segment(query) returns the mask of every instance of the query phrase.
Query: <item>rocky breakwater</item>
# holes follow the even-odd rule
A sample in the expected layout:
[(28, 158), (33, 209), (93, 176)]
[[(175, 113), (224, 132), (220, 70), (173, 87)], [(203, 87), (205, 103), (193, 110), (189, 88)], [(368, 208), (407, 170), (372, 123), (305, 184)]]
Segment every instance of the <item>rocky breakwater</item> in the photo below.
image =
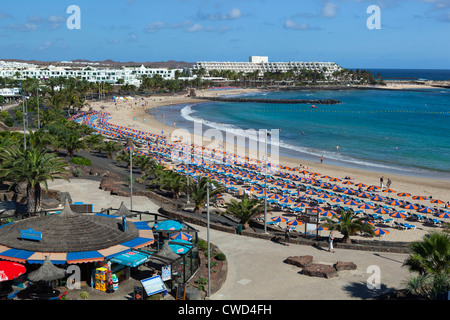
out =
[(283, 104), (326, 104), (324, 105), (340, 104), (341, 101), (333, 99), (316, 99), (312, 100), (304, 99), (269, 99), (251, 98), (229, 97), (197, 97), (197, 99), (213, 101), (222, 102), (235, 102), (244, 103), (248, 102), (255, 103), (260, 103)]

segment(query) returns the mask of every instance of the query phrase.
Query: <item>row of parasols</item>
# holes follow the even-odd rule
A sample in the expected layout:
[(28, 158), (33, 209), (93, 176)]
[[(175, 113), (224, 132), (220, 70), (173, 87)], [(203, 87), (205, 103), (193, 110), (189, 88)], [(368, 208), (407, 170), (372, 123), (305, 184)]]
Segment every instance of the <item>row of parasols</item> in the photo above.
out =
[[(204, 162), (205, 155), (215, 162), (220, 162), (214, 158), (215, 150), (201, 146), (195, 146), (193, 143), (190, 147), (179, 143), (170, 144), (165, 141), (164, 137), (143, 131), (116, 125), (109, 123), (109, 115), (104, 112), (90, 111), (73, 116), (72, 120), (79, 120), (95, 129), (117, 134), (129, 136), (134, 139), (149, 141), (159, 140), (159, 144), (163, 145), (167, 148), (146, 146), (149, 151), (158, 153), (162, 156), (177, 160), (187, 161), (182, 153), (189, 147), (189, 153), (193, 156), (189, 161), (193, 165), (201, 169), (183, 166), (178, 168), (191, 175), (203, 175), (213, 178), (217, 178), (219, 182), (223, 183), (231, 190), (237, 190), (232, 186), (238, 183), (234, 180), (215, 176), (209, 172), (205, 172), (199, 169), (218, 170), (222, 173), (244, 181), (255, 180), (260, 182), (263, 178), (261, 175), (262, 167), (250, 162), (262, 163), (260, 160), (243, 157), (227, 152), (222, 152), (229, 160), (233, 159), (235, 164), (245, 168), (246, 172), (229, 167), (223, 161), (221, 165)], [(269, 172), (284, 179), (289, 179), (293, 182), (308, 183), (321, 188), (328, 188), (333, 191), (341, 192), (346, 195), (355, 195), (361, 198), (369, 198), (375, 201), (387, 201), (387, 204), (397, 205), (410, 210), (417, 210), (422, 213), (436, 213), (442, 218), (450, 218), (450, 212), (436, 210), (430, 207), (417, 205), (397, 200), (389, 200), (382, 196), (367, 192), (359, 192), (351, 188), (345, 188), (322, 181), (327, 180), (334, 183), (341, 182), (348, 186), (352, 185), (358, 188), (367, 188), (367, 191), (381, 191), (380, 187), (374, 185), (370, 186), (363, 184), (322, 175), (318, 173), (280, 165), (272, 165), (269, 161), (268, 166)], [(320, 193), (313, 188), (304, 193), (310, 195), (316, 195), (320, 198), (326, 198), (331, 197), (330, 202), (345, 202), (346, 198), (333, 197), (327, 193)], [(277, 201), (281, 204), (293, 204), (293, 200), (287, 197), (277, 198), (279, 194), (271, 194), (267, 196), (270, 201)], [(297, 185), (284, 181), (269, 181), (283, 189), (299, 187)], [(282, 172), (278, 169), (284, 169), (290, 172), (297, 172), (304, 175), (309, 175), (308, 178)], [(263, 194), (264, 190), (251, 187), (245, 191)], [(413, 200), (425, 201), (429, 198), (421, 196), (412, 196)], [(436, 204), (446, 204), (441, 200), (432, 198), (431, 203)], [(399, 197), (411, 197), (410, 193), (397, 193)], [(93, 123), (96, 118), (100, 119), (100, 126)], [(391, 189), (384, 189), (385, 193), (396, 193)], [(134, 150), (141, 154), (150, 155), (140, 150)], [(161, 161), (161, 157), (156, 160)]]

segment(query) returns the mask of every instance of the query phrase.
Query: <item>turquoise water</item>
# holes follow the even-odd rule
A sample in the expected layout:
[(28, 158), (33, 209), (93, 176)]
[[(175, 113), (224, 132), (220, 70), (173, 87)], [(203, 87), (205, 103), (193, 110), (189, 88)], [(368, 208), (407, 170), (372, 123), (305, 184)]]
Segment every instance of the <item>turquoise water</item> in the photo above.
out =
[(224, 103), (211, 102), (188, 106), (172, 106), (164, 109), (166, 122), (171, 123), (176, 120), (177, 125), (192, 131), (192, 120), (201, 122), (205, 130), (210, 127), (234, 132), (238, 129), (280, 129), (280, 154), (297, 158), (317, 161), (323, 155), (326, 163), (383, 171), (391, 171), (413, 175), (424, 175), (447, 179), (450, 179), (450, 89), (432, 89), (415, 91), (361, 90), (271, 92), (252, 94), (251, 98), (276, 99), (337, 99), (343, 103), (336, 105), (318, 105), (312, 109), (311, 105), (291, 104)]

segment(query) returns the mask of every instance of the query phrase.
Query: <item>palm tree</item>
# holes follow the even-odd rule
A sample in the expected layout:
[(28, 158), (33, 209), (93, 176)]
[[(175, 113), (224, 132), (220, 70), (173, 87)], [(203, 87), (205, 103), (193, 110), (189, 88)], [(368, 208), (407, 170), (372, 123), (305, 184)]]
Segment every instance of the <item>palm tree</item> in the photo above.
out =
[(38, 212), (41, 208), (41, 182), (47, 191), (48, 188), (47, 183), (48, 179), (52, 181), (56, 178), (61, 178), (67, 180), (63, 175), (66, 171), (67, 162), (53, 154), (39, 148), (29, 148), (25, 150), (21, 148), (13, 147), (4, 148), (0, 153), (0, 177), (12, 181), (16, 185), (20, 183), (26, 183), (27, 196), (28, 200), (27, 209), (28, 215), (34, 212)]
[(408, 268), (410, 272), (417, 272), (419, 276), (411, 277), (407, 284), (407, 290), (411, 292), (419, 295), (436, 297), (439, 293), (448, 292), (450, 289), (450, 234), (434, 232), (427, 237), (423, 238), (423, 240), (414, 242), (410, 244), (411, 254), (402, 265)]
[(262, 212), (263, 212), (264, 208), (264, 204), (258, 199), (249, 199), (246, 193), (239, 202), (235, 199), (231, 199), (230, 202), (226, 203), (226, 209), (225, 213), (231, 214), (239, 219), (241, 223), (246, 227), (251, 219)]
[(410, 272), (417, 272), (422, 275), (427, 274), (446, 274), (450, 275), (450, 235), (445, 233), (440, 233), (434, 232), (420, 241), (417, 241), (410, 244), (410, 248), (412, 252), (411, 256), (404, 262), (404, 266), (408, 267)]
[(104, 145), (104, 149), (107, 153), (107, 157), (110, 158), (112, 158), (112, 155), (117, 151), (119, 151), (122, 147), (119, 143), (112, 141), (107, 141)]
[(178, 199), (181, 191), (182, 191), (186, 188), (187, 178), (178, 173), (170, 170), (164, 170), (166, 171), (161, 171), (162, 174), (158, 177), (158, 181), (160, 182), (160, 189), (163, 189), (172, 192), (172, 196), (174, 199)]
[(216, 181), (203, 176), (199, 176), (196, 184), (192, 179), (189, 182), (189, 187), (186, 189), (189, 194), (190, 198), (195, 204), (194, 212), (199, 214), (202, 212), (202, 208), (207, 201), (207, 185), (208, 183), (215, 188), (211, 188), (209, 193), (210, 197), (214, 199), (218, 194), (224, 192), (225, 188), (220, 184)]
[(141, 169), (141, 173), (145, 173), (146, 170), (154, 166), (155, 162), (155, 161), (148, 156), (142, 155), (137, 155), (136, 157), (136, 161), (133, 161), (134, 164)]
[(69, 131), (59, 137), (60, 147), (66, 149), (67, 151), (67, 155), (68, 157), (72, 157), (76, 151), (87, 148), (86, 141), (83, 140), (78, 132), (74, 131)]
[(114, 156), (114, 160), (119, 164), (123, 162), (125, 162), (127, 166), (127, 167), (125, 168), (130, 169), (130, 151), (124, 150), (122, 150), (122, 151), (118, 153)]
[(340, 231), (343, 235), (343, 243), (351, 243), (350, 235), (354, 235), (357, 232), (366, 232), (373, 236), (374, 234), (373, 230), (373, 226), (363, 222), (370, 220), (367, 218), (361, 218), (357, 217), (357, 214), (350, 210), (346, 211), (341, 209), (341, 216), (342, 217), (338, 218), (334, 215), (332, 219), (327, 218), (323, 219), (325, 221), (324, 226), (329, 228), (331, 230), (335, 230)]

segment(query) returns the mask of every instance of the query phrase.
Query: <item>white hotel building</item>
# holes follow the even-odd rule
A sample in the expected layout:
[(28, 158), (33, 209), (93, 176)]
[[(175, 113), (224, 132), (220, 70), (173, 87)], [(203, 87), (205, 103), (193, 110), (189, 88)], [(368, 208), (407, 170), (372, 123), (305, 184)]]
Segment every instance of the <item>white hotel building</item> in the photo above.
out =
[(33, 78), (42, 79), (46, 79), (58, 77), (69, 78), (77, 78), (91, 82), (103, 82), (116, 83), (119, 79), (123, 79), (125, 83), (131, 84), (139, 86), (142, 76), (146, 76), (151, 77), (157, 74), (167, 80), (175, 79), (175, 74), (176, 70), (183, 71), (182, 69), (152, 68), (148, 68), (144, 66), (138, 67), (104, 68), (91, 66), (79, 68), (56, 66), (41, 67), (34, 65), (7, 63), (0, 61), (0, 77), (14, 77), (18, 74), (18, 79)]
[(250, 73), (259, 70), (259, 76), (263, 76), (265, 72), (286, 72), (290, 70), (296, 70), (300, 71), (302, 69), (312, 70), (324, 72), (327, 77), (332, 77), (333, 72), (341, 70), (343, 68), (333, 62), (269, 62), (267, 56), (250, 56), (249, 62), (220, 62), (216, 61), (208, 62), (198, 62), (193, 66), (193, 70), (205, 69), (208, 73), (212, 70), (216, 70), (220, 71), (227, 70), (232, 70), (236, 72)]

